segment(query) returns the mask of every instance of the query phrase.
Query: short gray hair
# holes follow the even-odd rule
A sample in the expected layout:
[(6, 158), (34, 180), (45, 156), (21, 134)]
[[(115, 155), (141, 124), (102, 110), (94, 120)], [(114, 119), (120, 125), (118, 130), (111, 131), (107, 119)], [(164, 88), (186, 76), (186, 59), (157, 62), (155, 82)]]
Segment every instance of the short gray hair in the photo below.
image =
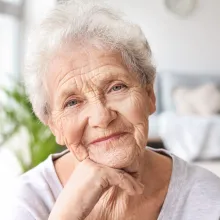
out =
[(33, 32), (30, 38), (28, 51), (26, 55), (25, 70), (24, 78), (27, 92), (29, 99), (32, 104), (34, 112), (43, 123), (47, 122), (49, 115), (48, 107), (49, 105), (44, 79), (44, 74), (46, 74), (49, 62), (53, 59), (54, 55), (58, 49), (62, 49), (62, 45), (67, 42), (84, 43), (92, 43), (93, 46), (100, 48), (106, 47), (120, 52), (124, 62), (129, 70), (136, 72), (140, 78), (140, 83), (153, 83), (155, 76), (155, 70), (151, 60), (151, 50), (143, 33), (139, 26), (128, 21), (124, 17), (124, 15), (114, 9), (99, 1), (83, 0), (70, 0), (59, 3)]

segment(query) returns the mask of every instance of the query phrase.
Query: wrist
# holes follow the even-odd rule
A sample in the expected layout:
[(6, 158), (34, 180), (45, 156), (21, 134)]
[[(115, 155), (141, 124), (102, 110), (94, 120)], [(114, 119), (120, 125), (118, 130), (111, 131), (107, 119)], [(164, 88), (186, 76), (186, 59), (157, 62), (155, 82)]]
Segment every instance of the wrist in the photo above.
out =
[(48, 220), (84, 220), (84, 218), (81, 218), (74, 216), (74, 213), (70, 213), (66, 214), (68, 213), (53, 212), (53, 210), (49, 216)]

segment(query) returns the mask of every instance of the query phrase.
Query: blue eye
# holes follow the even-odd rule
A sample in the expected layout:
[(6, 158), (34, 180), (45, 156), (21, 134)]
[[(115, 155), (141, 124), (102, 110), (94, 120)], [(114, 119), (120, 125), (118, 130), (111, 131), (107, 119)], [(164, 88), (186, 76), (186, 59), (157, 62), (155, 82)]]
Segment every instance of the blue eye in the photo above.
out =
[(76, 99), (68, 101), (65, 105), (65, 107), (70, 107), (74, 106), (78, 104), (78, 101)]
[(121, 84), (117, 85), (116, 85), (111, 88), (111, 90), (116, 91), (118, 91), (126, 87), (125, 85)]

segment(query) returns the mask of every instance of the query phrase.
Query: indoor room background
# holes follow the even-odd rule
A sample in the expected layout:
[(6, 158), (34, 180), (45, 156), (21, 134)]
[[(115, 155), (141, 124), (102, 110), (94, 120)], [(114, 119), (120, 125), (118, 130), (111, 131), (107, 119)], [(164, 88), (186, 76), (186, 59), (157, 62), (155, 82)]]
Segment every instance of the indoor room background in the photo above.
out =
[[(126, 14), (128, 18), (141, 26), (152, 49), (153, 60), (157, 70), (157, 76), (155, 82), (155, 91), (157, 98), (157, 111), (149, 119), (150, 128), (148, 145), (156, 148), (161, 147), (169, 150), (186, 160), (204, 167), (220, 176), (220, 0), (184, 0), (180, 1), (156, 0), (110, 0), (106, 1)], [(0, 175), (3, 177), (0, 182), (1, 196), (5, 193), (15, 177), (35, 166), (47, 157), (50, 153), (62, 150), (56, 143), (50, 132), (35, 118), (27, 101), (22, 83), (23, 62), (28, 40), (28, 34), (34, 27), (58, 1), (52, 0), (0, 0)], [(43, 154), (36, 154), (40, 147), (46, 149)]]

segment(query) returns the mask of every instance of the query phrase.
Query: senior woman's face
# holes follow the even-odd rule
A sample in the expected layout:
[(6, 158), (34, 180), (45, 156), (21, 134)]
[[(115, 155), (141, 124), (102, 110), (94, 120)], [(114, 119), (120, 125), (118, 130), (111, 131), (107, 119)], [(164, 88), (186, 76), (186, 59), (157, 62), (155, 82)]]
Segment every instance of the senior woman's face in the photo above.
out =
[(80, 49), (74, 52), (69, 49), (62, 52), (54, 58), (50, 66), (46, 84), (49, 96), (52, 113), (48, 124), (60, 144), (65, 144), (75, 155), (79, 160), (83, 160), (87, 156), (95, 162), (116, 168), (128, 167), (143, 150), (147, 142), (148, 130), (148, 116), (155, 111), (155, 99), (153, 90), (151, 85), (141, 86), (141, 85), (135, 73), (130, 73), (123, 63), (120, 55), (115, 53), (110, 53), (95, 49), (91, 47), (87, 47), (87, 51)]

